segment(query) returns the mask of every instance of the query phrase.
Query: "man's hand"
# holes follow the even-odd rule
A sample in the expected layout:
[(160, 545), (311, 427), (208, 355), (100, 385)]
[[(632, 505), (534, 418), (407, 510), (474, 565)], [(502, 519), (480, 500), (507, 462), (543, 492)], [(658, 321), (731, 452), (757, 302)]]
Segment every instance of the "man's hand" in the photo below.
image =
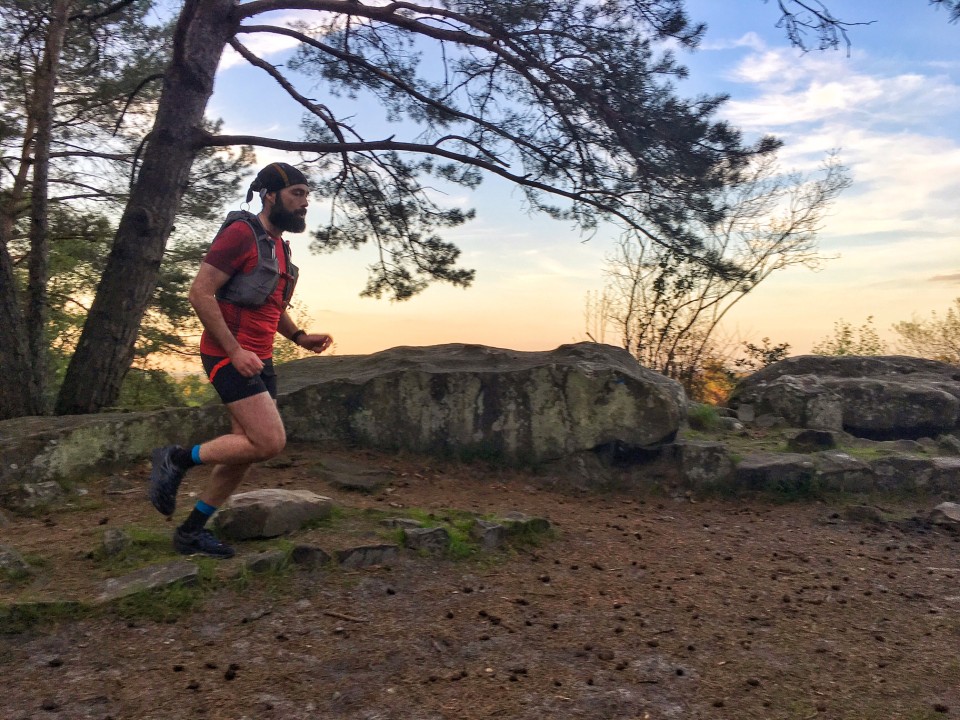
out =
[(315, 353), (321, 353), (330, 347), (333, 342), (333, 338), (327, 334), (305, 334), (297, 337), (297, 344), (304, 349), (310, 350)]
[(239, 347), (229, 355), (230, 360), (238, 372), (244, 377), (252, 377), (258, 374), (262, 371), (264, 366), (262, 360), (254, 353), (241, 347)]

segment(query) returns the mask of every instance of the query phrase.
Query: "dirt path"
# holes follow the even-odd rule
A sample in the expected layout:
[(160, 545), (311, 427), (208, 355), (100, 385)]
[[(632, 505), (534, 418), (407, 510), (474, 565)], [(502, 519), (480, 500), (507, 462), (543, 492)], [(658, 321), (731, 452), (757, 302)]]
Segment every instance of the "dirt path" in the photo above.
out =
[[(332, 497), (343, 508), (491, 513), (515, 510), (550, 518), (556, 533), (534, 545), (457, 561), (405, 556), (395, 565), (354, 572), (297, 569), (238, 581), (227, 580), (243, 557), (215, 566), (221, 580), (197, 608), (168, 623), (108, 612), (0, 637), (0, 718), (229, 719), (361, 718), (367, 720), (599, 718), (711, 718), (723, 719), (904, 718), (909, 720), (960, 717), (960, 547), (954, 534), (907, 520), (874, 525), (847, 521), (842, 507), (822, 503), (696, 502), (627, 493), (602, 496), (547, 491), (535, 476), (370, 453), (336, 453), (341, 457), (391, 469), (396, 480), (377, 494), (363, 495), (333, 489), (310, 471), (318, 456), (310, 447), (289, 448), (289, 467), (259, 469), (249, 485), (307, 488)], [(102, 581), (103, 571), (91, 555), (108, 527), (167, 533), (173, 529), (146, 504), (138, 487), (145, 472), (141, 467), (128, 477), (137, 493), (108, 494), (92, 486), (86, 509), (33, 518), (17, 518), (0, 532), (0, 544), (13, 546), (40, 565), (39, 579), (0, 587), (2, 600), (83, 591)], [(377, 537), (375, 529), (342, 523), (308, 532), (309, 540), (327, 548), (349, 538)], [(883, 504), (888, 517), (908, 519), (931, 504)]]

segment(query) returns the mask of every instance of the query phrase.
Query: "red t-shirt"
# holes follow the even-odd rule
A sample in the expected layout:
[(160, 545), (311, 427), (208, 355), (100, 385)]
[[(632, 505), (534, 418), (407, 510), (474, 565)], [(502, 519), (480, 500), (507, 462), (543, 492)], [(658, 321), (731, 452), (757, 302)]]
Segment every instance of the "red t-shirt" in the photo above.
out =
[[(259, 307), (243, 307), (230, 303), (218, 301), (219, 306), (228, 327), (243, 348), (253, 352), (261, 359), (272, 358), (274, 339), (281, 315), (284, 310), (283, 298), (288, 278), (286, 240), (272, 236), (281, 274), (277, 287), (265, 303)], [(232, 276), (238, 273), (251, 271), (256, 267), (258, 257), (254, 232), (246, 222), (238, 221), (230, 225), (217, 235), (203, 261)], [(204, 331), (201, 337), (200, 349), (205, 355), (226, 356), (226, 352), (208, 332)]]

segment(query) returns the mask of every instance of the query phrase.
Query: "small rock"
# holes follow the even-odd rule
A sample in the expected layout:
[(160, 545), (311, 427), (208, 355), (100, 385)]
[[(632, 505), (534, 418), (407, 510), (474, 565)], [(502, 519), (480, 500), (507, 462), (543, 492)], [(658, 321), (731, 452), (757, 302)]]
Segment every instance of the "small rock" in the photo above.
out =
[(719, 417), (719, 424), (722, 430), (729, 432), (738, 432), (744, 430), (744, 424), (735, 418), (725, 417)]
[(960, 438), (950, 434), (941, 436), (937, 440), (937, 449), (942, 453), (953, 456), (960, 456)]
[(391, 544), (362, 546), (340, 550), (336, 553), (337, 560), (341, 567), (349, 569), (356, 569), (395, 562), (398, 557), (398, 546)]
[(471, 537), (479, 542), (483, 550), (488, 551), (494, 550), (502, 546), (506, 539), (506, 529), (503, 525), (485, 520), (477, 519), (471, 528), (470, 533)]
[(282, 569), (286, 561), (286, 554), (282, 551), (264, 551), (255, 554), (245, 559), (244, 566), (248, 571), (258, 574), (277, 571)]
[(30, 566), (17, 551), (8, 546), (0, 545), (0, 571), (12, 575), (20, 575), (29, 574), (30, 570)]
[(930, 519), (934, 524), (953, 526), (960, 524), (960, 504), (949, 502), (942, 502), (930, 512)]
[(296, 545), (291, 552), (291, 561), (296, 565), (312, 569), (328, 565), (332, 559), (328, 553), (319, 547), (308, 545)]
[(509, 534), (514, 534), (526, 532), (539, 533), (545, 532), (551, 528), (550, 521), (544, 518), (527, 516), (523, 513), (514, 511), (506, 513), (498, 520), (506, 529)]
[(104, 532), (102, 544), (102, 549), (105, 556), (109, 557), (113, 557), (121, 554), (129, 548), (132, 544), (132, 540), (129, 534), (123, 530), (118, 528), (110, 528)]
[(879, 509), (873, 506), (865, 505), (852, 505), (844, 508), (844, 515), (846, 519), (856, 522), (866, 522), (878, 524), (882, 524), (884, 520), (883, 516)]
[(399, 529), (397, 528), (410, 529), (421, 528), (422, 524), (415, 520), (408, 518), (395, 517), (383, 519), (380, 524), (391, 529)]
[(65, 493), (62, 487), (55, 480), (35, 483), (26, 483), (21, 486), (23, 497), (21, 506), (25, 508), (35, 508), (40, 507), (54, 503), (62, 499)]
[(753, 405), (744, 403), (746, 404), (741, 404), (737, 407), (736, 412), (737, 417), (741, 422), (748, 423), (753, 423), (756, 418), (755, 409)]
[(788, 449), (792, 452), (807, 453), (818, 452), (833, 449), (837, 446), (835, 435), (831, 431), (811, 429), (806, 429), (798, 433), (789, 439), (787, 445)]
[(440, 527), (436, 528), (409, 528), (404, 530), (404, 545), (409, 548), (416, 550), (421, 550), (430, 553), (441, 553), (447, 550), (450, 546), (450, 536), (448, 532), (445, 528)]
[(782, 428), (786, 428), (789, 424), (784, 418), (778, 415), (765, 414), (756, 417), (754, 424), (759, 428), (767, 429)]

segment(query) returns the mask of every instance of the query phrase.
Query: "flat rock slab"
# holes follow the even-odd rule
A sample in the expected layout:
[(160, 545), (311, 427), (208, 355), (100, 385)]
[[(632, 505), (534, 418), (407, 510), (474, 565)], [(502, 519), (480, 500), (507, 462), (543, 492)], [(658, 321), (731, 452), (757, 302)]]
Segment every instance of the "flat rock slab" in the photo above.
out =
[(199, 581), (199, 567), (193, 563), (188, 561), (178, 561), (171, 563), (146, 567), (121, 577), (108, 579), (104, 584), (103, 592), (97, 597), (97, 603), (105, 603), (145, 591), (164, 589), (175, 584), (194, 585)]
[(339, 489), (350, 491), (366, 493), (375, 493), (396, 478), (393, 474), (378, 467), (367, 465), (338, 458), (324, 458), (321, 462), (312, 467), (312, 473)]

